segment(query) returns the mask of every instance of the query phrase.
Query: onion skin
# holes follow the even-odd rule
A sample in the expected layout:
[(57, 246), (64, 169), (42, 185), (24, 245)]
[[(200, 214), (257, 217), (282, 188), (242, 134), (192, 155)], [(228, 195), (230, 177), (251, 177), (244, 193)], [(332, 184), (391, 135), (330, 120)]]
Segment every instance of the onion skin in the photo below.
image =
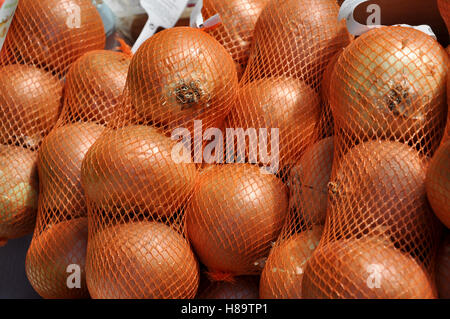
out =
[(448, 233), (441, 244), (441, 246), (437, 256), (436, 267), (436, 281), (440, 299), (450, 299), (450, 236)]
[(376, 240), (369, 240), (364, 238), (357, 240), (341, 240), (321, 245), (314, 252), (307, 264), (303, 278), (303, 297), (307, 299), (431, 299), (436, 299), (437, 294), (430, 278), (420, 265), (411, 257), (393, 248), (388, 247)]
[(235, 62), (239, 78), (242, 76), (247, 64), (250, 53), (250, 47), (253, 40), (253, 34), (258, 17), (269, 0), (230, 0), (226, 1), (220, 0), (205, 0), (203, 4), (202, 13), (205, 20), (216, 14), (219, 14), (222, 22), (220, 26), (206, 31), (224, 46), (230, 54)]
[(393, 26), (375, 29), (362, 35), (345, 49), (337, 62), (331, 84), (333, 88), (331, 96), (332, 111), (337, 127), (349, 134), (361, 140), (380, 138), (422, 144), (427, 150), (434, 151), (442, 137), (439, 132), (443, 129), (446, 111), (446, 85), (448, 56), (444, 49), (431, 37), (422, 32), (409, 28)]
[(90, 0), (21, 0), (16, 10), (5, 44), (6, 48), (14, 53), (18, 63), (34, 64), (41, 68), (48, 68), (61, 74), (65, 74), (71, 64), (77, 60), (80, 56), (89, 51), (103, 49), (106, 41), (103, 24), (99, 13)]
[(0, 104), (2, 107), (2, 112), (0, 112), (0, 143), (4, 144), (13, 143), (17, 143), (32, 148), (36, 148), (39, 144), (41, 140), (52, 128), (55, 125), (61, 110), (62, 86), (58, 79), (50, 74), (44, 71), (31, 66), (19, 65), (10, 65), (0, 69)]
[[(316, 129), (320, 116), (320, 99), (317, 93), (304, 83), (292, 78), (270, 78), (252, 82), (239, 89), (237, 101), (235, 106), (230, 113), (227, 119), (227, 127), (248, 129), (255, 128), (258, 135), (258, 129), (267, 128), (269, 133), (271, 128), (279, 128), (279, 150), (280, 166), (285, 166), (297, 162), (304, 151), (316, 138)], [(268, 145), (272, 145), (270, 134), (268, 134)]]
[(244, 76), (245, 82), (251, 82), (252, 80), (272, 76), (281, 76), (296, 77), (303, 80), (317, 89), (319, 85), (324, 69), (337, 50), (347, 45), (351, 39), (344, 22), (338, 22), (336, 18), (340, 9), (335, 0), (286, 0), (284, 1), (270, 1), (263, 10), (255, 26), (254, 36), (249, 63)]
[[(440, 228), (437, 224), (427, 202), (425, 186), (426, 163), (415, 150), (402, 143), (387, 141), (371, 141), (356, 146), (336, 162), (336, 172), (330, 183), (330, 192), (329, 205), (333, 220), (340, 227), (340, 231), (348, 236), (367, 233), (372, 234), (379, 232), (390, 237), (392, 241), (408, 251), (416, 249), (427, 250), (435, 242), (433, 238)], [(423, 251), (418, 255), (422, 257), (428, 253)]]
[(123, 208), (127, 210), (138, 209), (161, 217), (173, 214), (189, 199), (193, 192), (197, 175), (197, 171), (193, 163), (177, 163), (171, 158), (171, 153), (176, 142), (160, 133), (157, 129), (146, 126), (130, 126), (121, 129), (108, 131), (99, 138), (86, 154), (82, 167), (82, 183), (87, 197), (99, 208), (109, 210), (113, 207)]
[(193, 120), (202, 120), (205, 127), (225, 118), (234, 102), (238, 84), (237, 74), (233, 60), (226, 50), (213, 38), (199, 29), (183, 27), (177, 27), (159, 32), (144, 43), (133, 57), (129, 70), (127, 86), (133, 105), (140, 116), (154, 123), (164, 125), (170, 128), (193, 125)]
[(135, 223), (118, 225), (102, 230), (95, 235), (89, 243), (87, 271), (87, 282), (92, 298), (99, 299), (176, 299), (193, 298), (197, 291), (199, 283), (199, 266), (187, 241), (178, 233), (164, 224), (153, 222), (141, 222)]
[(21, 237), (33, 231), (35, 224), (38, 202), (38, 194), (39, 188), (38, 181), (37, 158), (37, 153), (20, 147), (0, 145), (0, 241)]
[(426, 180), (426, 188), (428, 199), (435, 214), (446, 227), (450, 229), (450, 207), (449, 203), (450, 197), (450, 140), (441, 145), (433, 157), (428, 168)]
[(328, 184), (330, 180), (332, 169), (334, 149), (333, 137), (328, 137), (316, 143), (308, 149), (297, 164), (291, 168), (289, 177), (290, 197), (289, 203), (290, 209), (298, 212), (302, 221), (309, 225), (324, 224), (326, 216), (327, 210)]
[[(88, 223), (87, 218), (80, 218), (76, 219), (64, 221), (55, 224), (50, 224), (44, 232), (34, 237), (27, 253), (26, 264), (26, 270), (27, 276), (34, 289), (41, 297), (49, 299), (76, 299), (89, 298), (89, 294), (86, 286), (85, 273), (86, 251), (88, 235)], [(80, 288), (68, 288), (67, 283), (68, 277), (73, 273), (67, 271), (69, 265), (79, 265), (81, 272)]]
[[(259, 299), (258, 283), (259, 277), (257, 276), (240, 276), (234, 278), (233, 282), (228, 282), (224, 281), (220, 282), (209, 282), (205, 285), (204, 289), (199, 288), (199, 292), (196, 299)], [(202, 284), (199, 285), (202, 287)]]
[(319, 244), (323, 230), (323, 226), (316, 226), (311, 229), (302, 232), (293, 236), (272, 249), (271, 253), (267, 261), (261, 276), (260, 287), (260, 297), (263, 299), (302, 299), (302, 284), (304, 269), (308, 260), (312, 254), (314, 250)]
[(186, 226), (188, 236), (201, 262), (208, 267), (210, 272), (230, 273), (236, 276), (258, 274), (261, 270), (257, 263), (267, 256), (271, 247), (271, 242), (276, 240), (281, 230), (287, 214), (288, 202), (288, 195), (287, 190), (283, 183), (273, 175), (263, 174), (258, 167), (248, 164), (231, 164), (233, 165), (212, 166), (204, 170), (186, 212)]
[(44, 140), (39, 153), (39, 170), (41, 185), (41, 193), (42, 199), (40, 208), (43, 212), (48, 211), (64, 213), (73, 217), (82, 216), (87, 217), (87, 210), (84, 192), (81, 183), (81, 171), (82, 161), (88, 150), (100, 135), (103, 131), (104, 127), (91, 123), (78, 123), (74, 124), (70, 124), (54, 129)]
[(128, 69), (132, 58), (124, 54), (116, 52), (99, 50), (86, 53), (73, 64), (67, 75), (66, 79), (65, 94), (66, 98), (65, 102), (73, 117), (88, 122), (92, 121), (101, 124), (107, 124), (111, 122), (115, 111), (119, 106), (123, 91), (125, 87)]

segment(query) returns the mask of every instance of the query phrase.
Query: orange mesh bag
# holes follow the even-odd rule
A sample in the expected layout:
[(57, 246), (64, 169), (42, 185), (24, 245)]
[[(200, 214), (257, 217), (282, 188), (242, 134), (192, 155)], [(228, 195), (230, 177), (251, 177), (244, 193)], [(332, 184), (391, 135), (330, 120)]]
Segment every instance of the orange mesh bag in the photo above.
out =
[(436, 269), (436, 282), (440, 299), (450, 299), (450, 236), (447, 232), (442, 242), (437, 256)]
[[(105, 127), (99, 124), (109, 122), (124, 89), (130, 57), (122, 53), (106, 51), (93, 51), (85, 54), (74, 63), (66, 76), (64, 109), (57, 125), (44, 140), (39, 151), (40, 196), (37, 223), (33, 239), (27, 255), (26, 270), (31, 284), (43, 298), (78, 298), (89, 297), (85, 279), (85, 262), (88, 233), (86, 200), (81, 183), (81, 169), (82, 161), (87, 151), (100, 135)], [(70, 273), (66, 269), (72, 265), (79, 267), (79, 286), (72, 287), (66, 282)]]
[(216, 281), (227, 280), (234, 276), (260, 274), (264, 259), (268, 254), (272, 243), (279, 235), (287, 214), (288, 204), (288, 191), (281, 179), (260, 169), (256, 165), (246, 164), (225, 164), (227, 165), (211, 166), (203, 170), (196, 187), (195, 192), (186, 213), (186, 220), (188, 236), (201, 262), (208, 267), (209, 275), (211, 279)]
[(211, 35), (221, 43), (225, 47), (232, 57), (235, 62), (239, 78), (243, 75), (249, 58), (251, 44), (253, 40), (253, 34), (257, 20), (262, 10), (269, 0), (231, 0), (227, 1), (217, 0), (203, 0), (202, 14), (206, 20), (218, 13), (221, 19), (221, 25), (212, 29), (207, 31)]
[(202, 278), (200, 285), (198, 294), (196, 299), (259, 299), (259, 294), (258, 290), (259, 276), (239, 276), (230, 281), (225, 281), (219, 282), (211, 281), (207, 278)]
[(339, 7), (335, 0), (308, 0), (304, 1), (290, 0), (275, 1), (271, 0), (264, 8), (255, 26), (254, 39), (247, 68), (242, 81), (244, 85), (257, 79), (280, 76), (289, 77), (295, 77), (309, 83), (314, 89), (319, 90), (323, 72), (330, 60), (339, 49), (347, 45), (351, 38), (345, 26), (345, 22), (337, 22)]
[(192, 139), (176, 141), (178, 130), (188, 135), (194, 130), (194, 120), (201, 121), (204, 128), (222, 124), (234, 102), (237, 88), (237, 72), (231, 56), (215, 39), (200, 30), (182, 27), (161, 31), (143, 43), (132, 59), (122, 100), (110, 126), (88, 151), (82, 165), (82, 183), (88, 200), (89, 214), (89, 235), (86, 270), (88, 290), (93, 298), (195, 298), (199, 283), (199, 265), (187, 239), (185, 220), (185, 210), (193, 194), (198, 176), (196, 164), (192, 160)]
[(1, 61), (0, 65), (7, 64), (24, 63), (47, 69), (60, 75), (64, 75), (74, 61), (84, 53), (92, 50), (103, 49), (105, 45), (105, 37), (103, 24), (100, 15), (91, 0), (21, 0), (18, 5), (3, 48), (5, 60)]
[(447, 29), (450, 30), (450, 1), (448, 0), (437, 0), (438, 2), (438, 4), (439, 10), (447, 26)]
[(450, 139), (440, 146), (434, 155), (427, 170), (426, 185), (427, 195), (434, 212), (441, 222), (448, 228), (450, 228), (450, 209), (449, 205), (450, 195)]
[(383, 27), (364, 34), (349, 45), (338, 59), (331, 83), (331, 106), (335, 124), (335, 146), (332, 172), (329, 187), (327, 215), (324, 232), (320, 244), (309, 259), (303, 277), (303, 295), (307, 298), (435, 298), (434, 278), (435, 256), (441, 229), (429, 206), (426, 195), (425, 178), (430, 156), (435, 150), (442, 136), (446, 114), (445, 95), (445, 83), (447, 76), (447, 56), (443, 48), (432, 38), (414, 29), (401, 27)]

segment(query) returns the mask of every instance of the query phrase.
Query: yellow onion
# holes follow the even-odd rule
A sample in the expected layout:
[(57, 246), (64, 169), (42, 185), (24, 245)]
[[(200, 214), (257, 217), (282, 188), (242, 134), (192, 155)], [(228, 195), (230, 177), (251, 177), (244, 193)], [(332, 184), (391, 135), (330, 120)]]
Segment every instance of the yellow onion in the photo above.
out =
[(260, 284), (260, 297), (264, 299), (302, 299), (302, 283), (304, 270), (308, 260), (318, 245), (323, 231), (323, 226), (314, 226), (311, 230), (307, 230), (293, 236), (273, 248), (262, 273)]
[(38, 182), (37, 159), (37, 153), (20, 147), (0, 145), (0, 243), (9, 239), (20, 237), (33, 231), (35, 224), (38, 201)]
[(62, 86), (59, 79), (40, 69), (31, 66), (19, 65), (10, 65), (0, 69), (0, 103), (2, 110), (0, 113), (0, 143), (6, 144), (11, 143), (15, 143), (32, 148), (36, 148), (39, 144), (41, 140), (55, 125), (59, 115), (62, 95)]

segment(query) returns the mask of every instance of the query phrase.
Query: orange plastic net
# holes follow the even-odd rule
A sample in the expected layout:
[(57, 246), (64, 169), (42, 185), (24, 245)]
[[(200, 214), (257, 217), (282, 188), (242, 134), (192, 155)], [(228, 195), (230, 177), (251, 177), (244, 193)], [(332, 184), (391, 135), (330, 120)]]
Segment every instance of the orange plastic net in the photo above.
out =
[(439, 298), (444, 299), (450, 299), (450, 235), (447, 230), (447, 233), (444, 238), (442, 242), (437, 256), (436, 269), (436, 279), (437, 287), (439, 295)]
[[(87, 240), (87, 208), (84, 191), (81, 182), (81, 170), (82, 162), (89, 148), (99, 138), (105, 127), (101, 125), (110, 122), (113, 114), (118, 107), (124, 87), (131, 57), (121, 53), (97, 50), (83, 54), (72, 66), (66, 75), (64, 107), (57, 125), (43, 141), (39, 151), (40, 192), (37, 223), (33, 239), (27, 256), (26, 267), (28, 277), (32, 285), (41, 296), (48, 298), (76, 298), (89, 297), (85, 277), (85, 264)], [(73, 273), (74, 277), (79, 275), (79, 286), (72, 287), (65, 282), (72, 273), (66, 269), (72, 264), (79, 267), (79, 273)], [(45, 271), (50, 261), (53, 265), (52, 271)]]
[(60, 114), (63, 91), (62, 78), (72, 63), (85, 52), (95, 49), (103, 49), (105, 42), (105, 38), (102, 20), (91, 0), (48, 0), (42, 1), (20, 0), (0, 55), (0, 104), (2, 108), (0, 115), (0, 144), (2, 144), (2, 177), (0, 181), (0, 195), (2, 208), (0, 214), (0, 240), (15, 238), (31, 232), (36, 215), (37, 201), (37, 177), (32, 159), (37, 160), (36, 153), (43, 139), (55, 125)]
[(444, 20), (447, 26), (447, 29), (450, 30), (450, 1), (448, 0), (437, 0), (440, 13)]
[(259, 299), (259, 293), (258, 289), (259, 283), (259, 276), (240, 276), (235, 278), (230, 282), (221, 281), (223, 282), (211, 281), (207, 277), (202, 277), (201, 280), (198, 295), (197, 293), (196, 299)]
[(347, 47), (337, 61), (331, 81), (331, 107), (335, 123), (334, 158), (328, 197), (327, 212), (324, 234), (319, 245), (310, 258), (304, 273), (302, 295), (309, 298), (432, 298), (437, 296), (434, 281), (435, 256), (441, 229), (430, 208), (426, 196), (425, 177), (430, 158), (436, 149), (443, 135), (447, 108), (446, 103), (447, 54), (443, 48), (432, 38), (417, 30), (401, 27), (383, 27), (364, 34)]
[(269, 0), (231, 0), (227, 1), (219, 0), (204, 0), (203, 5), (202, 12), (204, 19), (208, 19), (216, 14), (219, 14), (222, 22), (221, 25), (207, 32), (222, 44), (230, 54), (235, 62), (239, 78), (243, 75), (249, 58), (251, 44), (253, 40), (253, 34), (257, 20), (262, 10)]
[(195, 120), (201, 123), (200, 134), (210, 127), (220, 127), (234, 103), (238, 84), (236, 68), (230, 55), (213, 37), (198, 29), (179, 27), (159, 32), (144, 43), (132, 58), (121, 103), (109, 127), (89, 150), (84, 160), (82, 170), (82, 181), (88, 200), (90, 233), (87, 256), (87, 284), (92, 297), (97, 298), (194, 298), (199, 286), (199, 265), (187, 238), (185, 219), (185, 209), (194, 192), (199, 173), (193, 160), (194, 144), (202, 150), (203, 142), (194, 143)]

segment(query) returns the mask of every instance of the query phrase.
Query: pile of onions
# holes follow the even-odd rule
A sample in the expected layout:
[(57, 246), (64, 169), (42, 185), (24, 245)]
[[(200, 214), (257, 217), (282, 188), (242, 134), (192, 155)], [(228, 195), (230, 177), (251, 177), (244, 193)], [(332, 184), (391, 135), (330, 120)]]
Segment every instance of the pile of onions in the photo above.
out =
[(65, 90), (65, 104), (70, 112), (74, 120), (89, 121), (106, 124), (112, 121), (114, 113), (120, 104), (123, 90), (124, 90), (127, 76), (128, 68), (131, 61), (131, 57), (123, 53), (108, 51), (93, 51), (85, 54), (74, 63), (67, 74)]
[(450, 199), (450, 140), (448, 140), (439, 147), (432, 159), (427, 172), (426, 183), (426, 188), (428, 199), (435, 214), (446, 227), (450, 229), (450, 207), (449, 203)]
[(121, 224), (109, 227), (100, 231), (91, 238), (89, 242), (86, 271), (88, 288), (92, 298), (111, 299), (170, 299), (193, 298), (196, 294), (199, 283), (199, 266), (191, 249), (186, 239), (174, 230), (164, 224), (156, 222), (136, 222), (138, 223)]
[(308, 230), (301, 232), (289, 238), (273, 248), (262, 272), (260, 284), (260, 297), (264, 299), (302, 299), (302, 283), (304, 270), (308, 260), (318, 245), (323, 231), (323, 226), (316, 226)]
[(62, 96), (62, 86), (59, 80), (51, 74), (32, 66), (18, 65), (10, 65), (5, 67), (0, 68), (0, 104), (2, 107), (0, 114), (0, 143), (5, 144), (11, 143), (32, 148), (37, 148), (42, 139), (55, 125), (59, 115)]
[[(88, 223), (87, 218), (78, 218), (76, 219), (63, 221), (58, 223), (48, 225), (44, 232), (35, 235), (27, 253), (26, 264), (26, 273), (29, 280), (34, 289), (44, 298), (55, 299), (62, 299), (89, 298), (89, 294), (86, 286), (85, 273), (86, 251), (88, 235)], [(73, 278), (70, 278), (72, 273)]]
[[(256, 129), (256, 134), (260, 128), (268, 128), (268, 141), (270, 155), (273, 156), (275, 151), (272, 147), (270, 132), (272, 128), (279, 129), (279, 158), (280, 166), (286, 166), (297, 162), (304, 151), (317, 137), (316, 129), (320, 118), (320, 99), (317, 93), (303, 82), (293, 78), (275, 77), (255, 81), (243, 86), (239, 91), (235, 106), (230, 113), (227, 119), (227, 127), (233, 128)], [(259, 153), (257, 149), (248, 149), (255, 154)]]
[(5, 50), (11, 52), (16, 63), (23, 63), (32, 64), (42, 68), (47, 68), (60, 74), (64, 74), (75, 60), (88, 51), (104, 49), (105, 43), (105, 36), (103, 24), (101, 17), (91, 0), (20, 0), (5, 43)]
[(81, 183), (81, 168), (84, 157), (88, 150), (101, 134), (104, 128), (94, 123), (76, 123), (62, 126), (55, 129), (45, 138), (39, 152), (39, 168), (42, 202), (41, 200), (39, 214), (45, 215), (53, 213), (64, 214), (65, 217), (87, 216), (87, 210), (84, 193)]
[(261, 265), (268, 254), (272, 243), (278, 237), (286, 217), (288, 206), (288, 195), (286, 187), (279, 179), (272, 175), (262, 173), (258, 167), (248, 164), (229, 164), (231, 165), (211, 166), (204, 170), (186, 212), (186, 226), (188, 236), (201, 262), (208, 267), (211, 276), (215, 279), (225, 278), (229, 275), (233, 276), (257, 274), (261, 272)]
[(377, 239), (369, 238), (332, 241), (318, 247), (308, 261), (303, 277), (302, 290), (303, 297), (309, 299), (323, 298), (342, 299), (432, 299), (438, 297), (431, 278), (421, 266), (411, 257), (393, 248), (387, 247)]
[(202, 13), (205, 20), (218, 13), (221, 19), (221, 25), (206, 32), (211, 35), (222, 44), (232, 57), (235, 62), (239, 78), (241, 77), (247, 65), (254, 31), (257, 20), (262, 10), (269, 0), (230, 0), (226, 1), (220, 0), (204, 0), (203, 3)]
[(334, 148), (333, 137), (328, 137), (316, 143), (308, 149), (297, 164), (291, 168), (289, 178), (290, 197), (289, 201), (290, 209), (298, 213), (301, 222), (307, 225), (318, 225), (325, 223), (327, 208), (328, 184), (330, 180), (333, 160)]
[(127, 83), (127, 91), (132, 103), (140, 118), (147, 119), (150, 123), (166, 126), (172, 129), (180, 126), (189, 127), (193, 125), (193, 120), (203, 120), (203, 127), (208, 127), (224, 119), (230, 110), (234, 102), (238, 84), (236, 68), (232, 58), (222, 45), (209, 35), (198, 29), (183, 27), (176, 27), (158, 33), (146, 41), (134, 55), (130, 66)]
[[(165, 136), (156, 128), (136, 125), (105, 132), (88, 151), (82, 164), (82, 181), (87, 198), (95, 204), (97, 208), (109, 211), (114, 207), (123, 208), (129, 211), (134, 209), (161, 217), (173, 215), (189, 198), (193, 192), (197, 175), (195, 164), (186, 162), (177, 163), (171, 152), (176, 148), (176, 142)], [(191, 155), (185, 151), (180, 153)]]
[(355, 40), (346, 48), (337, 61), (331, 83), (332, 90), (331, 101), (333, 115), (339, 129), (359, 140), (372, 139), (393, 139), (415, 144), (425, 152), (433, 151), (438, 146), (445, 121), (446, 107), (446, 87), (448, 55), (436, 40), (420, 31), (405, 27), (393, 26), (374, 29)]
[(38, 181), (37, 158), (37, 153), (17, 146), (12, 146), (0, 145), (0, 247), (7, 239), (17, 238), (32, 232), (34, 228), (38, 203)]

